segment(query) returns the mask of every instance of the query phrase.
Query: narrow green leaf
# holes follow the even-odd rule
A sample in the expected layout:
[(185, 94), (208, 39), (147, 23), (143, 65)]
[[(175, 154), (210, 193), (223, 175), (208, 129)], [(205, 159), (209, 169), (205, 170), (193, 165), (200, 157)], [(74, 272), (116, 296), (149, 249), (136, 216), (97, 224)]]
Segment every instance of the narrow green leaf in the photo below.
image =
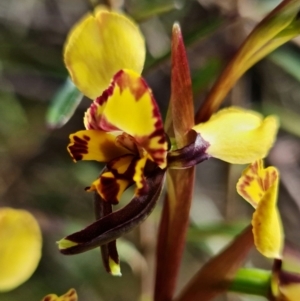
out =
[(68, 77), (63, 86), (59, 89), (55, 95), (52, 100), (46, 116), (46, 122), (48, 127), (52, 129), (59, 128), (61, 127), (71, 118), (79, 104), (82, 98), (82, 93), (77, 89), (69, 77)]
[(267, 271), (259, 269), (240, 269), (235, 276), (229, 288), (229, 291), (232, 291), (247, 294), (263, 296), (267, 297), (270, 289), (271, 271)]
[(184, 3), (180, 3), (180, 1), (172, 0), (167, 0), (163, 1), (157, 0), (148, 1), (134, 0), (130, 0), (128, 6), (130, 14), (133, 18), (134, 19), (139, 22), (157, 15), (163, 14), (175, 9), (180, 9)]
[(245, 226), (245, 224), (241, 222), (239, 223), (229, 223), (222, 222), (218, 223), (201, 225), (195, 225), (190, 227), (188, 231), (187, 240), (189, 242), (197, 243), (202, 240), (204, 240), (210, 237), (215, 236), (229, 236), (229, 237), (238, 235), (242, 230)]

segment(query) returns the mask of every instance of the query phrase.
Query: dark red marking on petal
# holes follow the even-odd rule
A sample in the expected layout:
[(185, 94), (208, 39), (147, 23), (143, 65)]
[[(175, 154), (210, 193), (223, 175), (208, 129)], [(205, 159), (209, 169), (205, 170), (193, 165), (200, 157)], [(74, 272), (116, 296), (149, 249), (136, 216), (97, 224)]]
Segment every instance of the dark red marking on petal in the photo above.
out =
[[(136, 137), (136, 140), (138, 144), (146, 150), (155, 161), (158, 165), (159, 165), (164, 162), (165, 162), (167, 154), (167, 149), (168, 147), (166, 138), (165, 133), (162, 127), (158, 128), (152, 133), (148, 136), (140, 137)], [(150, 145), (150, 140), (156, 138), (154, 137), (159, 137), (158, 142), (158, 143), (162, 147), (151, 148)], [(161, 122), (157, 121), (156, 124)]]
[(51, 296), (47, 296), (42, 300), (45, 301), (51, 301), (52, 299), (52, 297)]
[(106, 131), (113, 131), (120, 130), (108, 122), (106, 120), (102, 114), (99, 114), (98, 109), (101, 106), (105, 106), (105, 104), (113, 93), (113, 92), (115, 85), (115, 83), (113, 79), (109, 87), (102, 94), (102, 95), (97, 98), (96, 99), (90, 107), (86, 114), (87, 114), (88, 123), (87, 125), (88, 129), (98, 129)]
[[(118, 197), (117, 199), (120, 188), (120, 184), (119, 186), (118, 180), (123, 181), (127, 181), (128, 185), (125, 189), (134, 184), (133, 177), (135, 173), (135, 169), (136, 163), (139, 158), (137, 156), (129, 155), (125, 155), (109, 162), (106, 166), (106, 172), (112, 173), (113, 177), (106, 175), (104, 171), (100, 177), (100, 182), (98, 187), (98, 191), (101, 191), (101, 194), (104, 200), (112, 204), (118, 204), (119, 202)], [(118, 161), (124, 157), (129, 157), (130, 161), (125, 171), (121, 174), (115, 166), (118, 162)], [(91, 188), (86, 186), (85, 190), (89, 190)]]
[(251, 199), (250, 196), (245, 189), (249, 186), (249, 183), (243, 182), (240, 186), (239, 185), (241, 193), (245, 198), (250, 199)]
[(141, 77), (138, 78), (133, 80), (131, 76), (122, 70), (121, 70), (114, 76), (114, 80), (115, 84), (119, 86), (121, 93), (126, 89), (130, 89), (131, 92), (134, 96), (136, 101), (138, 101), (149, 88), (144, 79)]
[(107, 89), (103, 92), (101, 96), (97, 97), (85, 114), (86, 120), (87, 118), (86, 127), (88, 129), (98, 129), (103, 130), (100, 124), (102, 116), (102, 115), (98, 113), (98, 108), (102, 106), (105, 106), (105, 104), (110, 96), (112, 95), (115, 84), (113, 81), (112, 81)]
[(74, 143), (72, 145), (68, 146), (68, 148), (70, 151), (73, 158), (77, 161), (82, 160), (83, 156), (83, 155), (88, 153), (88, 142), (90, 139), (91, 138), (85, 135), (84, 134), (83, 139), (77, 136), (73, 136)]
[(85, 141), (90, 141), (90, 137), (86, 135), (84, 135), (83, 138)]
[[(124, 179), (130, 181), (132, 181), (133, 177), (135, 173), (135, 169), (136, 163), (139, 158), (137, 156), (129, 155), (125, 155), (109, 162), (107, 165), (107, 169), (112, 172), (113, 175), (118, 179)], [(114, 168), (114, 165), (121, 157), (132, 157), (131, 161), (128, 166), (125, 172), (120, 174), (116, 168)]]
[(113, 204), (118, 204), (119, 202), (117, 198), (118, 193), (120, 188), (120, 186), (117, 182), (117, 179), (115, 178), (105, 177), (103, 174), (100, 178), (100, 181), (101, 191), (103, 195), (103, 198)]
[(106, 116), (101, 116), (101, 120), (99, 122), (99, 127), (104, 131), (119, 131), (121, 130), (114, 125), (107, 121), (108, 120), (104, 117)]
[[(151, 92), (151, 96), (153, 104), (154, 104), (152, 114), (154, 120), (156, 120), (154, 125), (155, 129), (155, 131), (150, 134), (149, 137), (142, 137), (137, 139), (137, 140), (141, 145), (144, 149), (145, 148), (158, 165), (159, 165), (165, 162), (167, 154), (167, 148), (168, 148), (166, 136), (163, 125), (159, 109), (154, 98), (153, 94)], [(161, 148), (158, 148), (152, 149), (149, 147), (150, 143), (150, 139), (156, 138), (154, 137), (159, 137), (158, 142), (161, 146)]]
[(115, 85), (114, 78), (111, 82), (109, 87), (105, 90), (104, 91), (101, 96), (97, 97), (95, 101), (95, 103), (96, 103), (101, 106), (106, 102), (107, 102), (108, 98), (113, 94), (113, 92)]
[(137, 190), (136, 193), (137, 196), (147, 194), (148, 192), (149, 187), (148, 186), (146, 180), (144, 171), (145, 167), (143, 167), (145, 166), (141, 167), (141, 178), (140, 180), (142, 187)]

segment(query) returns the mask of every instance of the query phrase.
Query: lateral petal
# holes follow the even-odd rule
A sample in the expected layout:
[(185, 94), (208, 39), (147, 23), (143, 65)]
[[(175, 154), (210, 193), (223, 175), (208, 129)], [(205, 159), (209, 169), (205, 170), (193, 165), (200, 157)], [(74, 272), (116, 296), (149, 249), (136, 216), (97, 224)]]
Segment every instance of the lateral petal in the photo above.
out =
[(155, 162), (162, 168), (166, 167), (167, 144), (161, 118), (158, 107), (155, 101), (150, 88), (139, 74), (131, 70), (120, 70), (114, 77), (110, 87), (92, 104), (85, 117), (85, 127), (91, 129), (100, 129), (104, 131), (121, 131), (133, 136), (136, 142), (147, 151), (151, 160)]
[(134, 22), (124, 15), (101, 8), (95, 11), (94, 14), (87, 14), (74, 26), (69, 35), (65, 46), (64, 55), (65, 64), (71, 76), (73, 81), (82, 93), (92, 99), (98, 97), (109, 84), (113, 75), (121, 69), (128, 68), (134, 70), (138, 73), (142, 72), (145, 59), (145, 44), (144, 39), (138, 27)]
[(70, 135), (70, 143), (67, 148), (71, 156), (75, 162), (81, 160), (94, 160), (102, 162), (107, 162), (125, 154), (129, 154), (128, 150), (120, 146), (115, 143), (116, 138), (114, 135), (98, 130), (83, 130)]
[(24, 210), (18, 210), (10, 208), (0, 208), (0, 266), (0, 292), (9, 291), (20, 285), (28, 279), (34, 272), (40, 260), (41, 255), (42, 241), (41, 231), (35, 218), (28, 212)]
[(218, 158), (227, 162), (235, 164), (244, 164), (249, 163), (266, 156), (273, 144), (278, 130), (278, 119), (274, 116), (269, 116), (263, 119), (262, 115), (250, 110), (247, 110), (235, 107), (231, 107), (226, 109), (221, 110), (215, 114), (206, 122), (199, 124), (192, 128), (197, 132), (201, 134), (202, 138), (210, 144), (206, 152), (213, 157)]

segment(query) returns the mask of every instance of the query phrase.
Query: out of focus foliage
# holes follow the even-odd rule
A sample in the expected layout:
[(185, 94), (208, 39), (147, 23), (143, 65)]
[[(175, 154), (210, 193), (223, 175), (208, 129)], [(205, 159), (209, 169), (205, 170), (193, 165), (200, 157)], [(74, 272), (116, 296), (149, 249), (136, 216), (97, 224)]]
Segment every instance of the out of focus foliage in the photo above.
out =
[[(73, 164), (66, 150), (69, 134), (82, 128), (83, 113), (90, 103), (87, 99), (80, 101), (80, 95), (70, 87), (62, 58), (62, 50), (66, 36), (71, 26), (86, 12), (92, 8), (96, 1), (72, 0), (0, 0), (0, 159), (0, 205), (28, 209), (38, 220), (42, 228), (44, 241), (42, 259), (37, 271), (29, 281), (13, 291), (0, 294), (0, 301), (37, 300), (54, 291), (59, 295), (75, 286), (80, 300), (136, 300), (152, 291), (154, 247), (160, 207), (139, 230), (133, 232), (119, 243), (123, 277), (111, 278), (102, 267), (98, 250), (73, 257), (66, 257), (58, 253), (55, 241), (69, 233), (80, 229), (93, 221), (92, 197), (82, 189), (95, 179), (103, 166), (95, 163)], [(200, 105), (212, 83), (254, 25), (270, 10), (278, 4), (279, 0), (191, 0), (187, 1), (179, 0), (129, 0), (124, 2), (124, 10), (139, 23), (147, 41), (148, 53), (144, 74), (164, 114), (168, 104), (170, 93), (170, 39), (173, 22), (178, 21), (181, 25), (187, 48), (192, 75), (196, 109)], [(226, 103), (254, 108), (259, 111), (277, 114), (281, 121), (281, 131), (277, 142), (269, 157), (269, 163), (278, 167), (281, 174), (281, 182), (279, 201), (288, 245), (299, 248), (300, 209), (299, 172), (300, 152), (300, 58), (299, 41), (295, 40), (281, 48), (253, 67), (238, 83), (229, 96)], [(191, 226), (179, 284), (180, 289), (206, 259), (222, 247), (249, 221), (252, 211), (240, 198), (235, 191), (235, 185), (243, 168), (213, 160), (200, 164), (193, 205)], [(271, 263), (255, 252), (249, 261), (249, 265), (269, 268)], [(114, 8), (120, 7), (122, 1), (105, 1)], [(260, 300), (255, 298), (230, 296), (233, 300)], [(132, 192), (127, 191), (128, 199)]]

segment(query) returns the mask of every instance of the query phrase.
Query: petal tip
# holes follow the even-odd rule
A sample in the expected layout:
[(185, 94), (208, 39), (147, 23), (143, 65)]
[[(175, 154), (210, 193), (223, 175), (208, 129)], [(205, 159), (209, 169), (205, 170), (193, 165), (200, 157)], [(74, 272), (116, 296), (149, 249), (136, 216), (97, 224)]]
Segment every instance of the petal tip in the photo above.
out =
[(76, 243), (67, 239), (64, 238), (56, 242), (60, 251), (68, 249), (74, 246), (76, 246), (79, 244), (77, 243)]
[(109, 262), (110, 274), (114, 276), (121, 277), (122, 275), (120, 267), (120, 264), (115, 262), (110, 256), (109, 258)]

